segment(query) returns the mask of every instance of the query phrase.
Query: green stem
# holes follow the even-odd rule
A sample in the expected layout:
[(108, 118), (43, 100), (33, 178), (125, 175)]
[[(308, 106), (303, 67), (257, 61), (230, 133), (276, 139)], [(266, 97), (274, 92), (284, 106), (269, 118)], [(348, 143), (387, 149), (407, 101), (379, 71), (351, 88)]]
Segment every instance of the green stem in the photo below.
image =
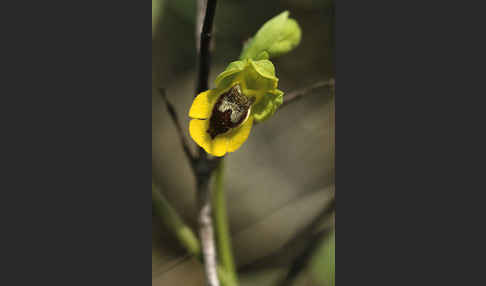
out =
[(227, 271), (223, 267), (221, 264), (218, 264), (217, 269), (218, 273), (218, 277), (220, 281), (223, 286), (238, 286), (238, 284), (233, 274)]
[(213, 217), (215, 224), (217, 241), (218, 253), (222, 267), (227, 271), (227, 273), (233, 281), (236, 286), (237, 284), (237, 274), (232, 253), (231, 240), (227, 214), (225, 194), (223, 187), (224, 160), (222, 157), (215, 172), (215, 179), (213, 197)]
[(192, 255), (199, 257), (201, 253), (200, 245), (198, 240), (190, 228), (186, 225), (184, 223), (177, 213), (170, 205), (166, 199), (161, 193), (157, 191), (154, 185), (152, 187), (152, 202), (153, 208), (156, 214), (161, 218), (163, 222), (176, 237), (183, 247)]

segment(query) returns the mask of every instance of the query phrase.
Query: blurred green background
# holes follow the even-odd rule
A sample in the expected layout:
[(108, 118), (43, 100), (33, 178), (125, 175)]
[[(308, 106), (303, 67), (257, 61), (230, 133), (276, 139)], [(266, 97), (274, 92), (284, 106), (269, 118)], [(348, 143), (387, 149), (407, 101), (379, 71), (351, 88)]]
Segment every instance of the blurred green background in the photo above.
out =
[[(241, 285), (275, 285), (289, 269), (289, 265), (313, 244), (312, 253), (307, 260), (308, 264), (292, 285), (334, 285), (334, 214), (327, 216), (319, 226), (309, 231), (308, 226), (329, 203), (334, 194), (332, 159), (334, 126), (333, 111), (328, 89), (322, 88), (277, 112), (271, 119), (253, 128), (249, 138), (238, 151), (227, 156), (224, 182), (227, 195), (228, 210), (235, 257), (240, 272), (239, 277)], [(153, 85), (152, 104), (152, 174), (161, 191), (188, 224), (194, 228), (196, 224), (195, 181), (178, 140), (177, 134), (157, 89), (163, 87), (179, 113), (188, 140), (192, 143), (187, 130), (189, 120), (187, 113), (194, 97), (196, 70), (196, 55), (195, 24), (197, 5), (196, 0), (152, 0), (153, 17), (152, 64)], [(274, 60), (280, 89), (285, 93), (334, 76), (333, 50), (334, 36), (332, 32), (333, 12), (332, 1), (326, 0), (219, 0), (217, 4), (211, 61), (210, 88), (216, 76), (231, 62), (238, 59), (243, 43), (256, 32), (263, 23), (284, 10), (290, 10), (290, 17), (297, 20), (302, 30), (302, 41), (294, 51)], [(152, 242), (152, 285), (204, 285), (202, 268), (195, 259), (187, 256), (184, 251), (163, 227), (159, 219), (154, 216)], [(323, 235), (315, 236), (321, 230)]]

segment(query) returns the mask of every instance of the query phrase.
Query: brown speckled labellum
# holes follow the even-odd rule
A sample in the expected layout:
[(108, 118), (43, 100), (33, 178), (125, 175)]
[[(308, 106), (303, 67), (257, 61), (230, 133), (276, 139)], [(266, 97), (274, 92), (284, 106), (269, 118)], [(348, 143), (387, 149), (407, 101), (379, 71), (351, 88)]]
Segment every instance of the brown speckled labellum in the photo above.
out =
[(239, 126), (249, 117), (251, 105), (255, 102), (255, 97), (249, 98), (242, 93), (241, 88), (238, 84), (231, 88), (228, 92), (222, 94), (214, 105), (210, 119), (209, 129), (207, 131), (213, 140), (218, 135), (228, 132), (231, 129)]

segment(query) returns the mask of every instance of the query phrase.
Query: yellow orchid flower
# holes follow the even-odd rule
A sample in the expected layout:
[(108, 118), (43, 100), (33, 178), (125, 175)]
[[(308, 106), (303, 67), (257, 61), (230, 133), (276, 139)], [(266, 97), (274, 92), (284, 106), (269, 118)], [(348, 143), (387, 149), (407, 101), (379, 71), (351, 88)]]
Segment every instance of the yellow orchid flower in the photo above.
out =
[(275, 75), (275, 69), (272, 63), (266, 59), (257, 61), (247, 59), (233, 62), (215, 79), (216, 88), (202, 92), (195, 98), (189, 111), (189, 115), (192, 119), (189, 125), (189, 131), (192, 139), (208, 153), (219, 157), (223, 156), (228, 152), (233, 152), (240, 148), (247, 139), (254, 122), (260, 122), (270, 117), (282, 103), (283, 92), (277, 89), (278, 79)]

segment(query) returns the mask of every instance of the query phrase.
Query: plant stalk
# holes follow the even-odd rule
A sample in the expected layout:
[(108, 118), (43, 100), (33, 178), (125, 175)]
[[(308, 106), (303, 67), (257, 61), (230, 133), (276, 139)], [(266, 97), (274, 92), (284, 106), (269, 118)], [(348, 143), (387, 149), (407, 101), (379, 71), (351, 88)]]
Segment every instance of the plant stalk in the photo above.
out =
[(221, 264), (237, 285), (237, 273), (232, 252), (231, 237), (230, 233), (227, 213), (225, 193), (223, 188), (224, 168), (224, 160), (222, 157), (214, 173), (215, 176), (214, 181), (213, 204), (213, 219), (215, 222), (218, 253)]

